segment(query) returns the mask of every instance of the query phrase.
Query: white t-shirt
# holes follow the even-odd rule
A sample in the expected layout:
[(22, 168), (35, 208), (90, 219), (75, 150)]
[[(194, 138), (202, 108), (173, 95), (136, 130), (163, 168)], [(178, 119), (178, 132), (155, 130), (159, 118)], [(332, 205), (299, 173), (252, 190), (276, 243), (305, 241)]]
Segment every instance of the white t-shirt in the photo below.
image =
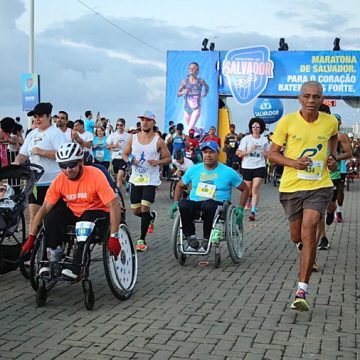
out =
[(177, 160), (173, 159), (172, 162), (176, 167), (179, 170), (183, 171), (185, 173), (192, 165), (193, 167), (193, 161), (187, 158), (184, 158), (184, 163), (182, 164), (180, 164)]
[[(83, 131), (85, 132), (81, 134), (80, 132), (78, 133), (80, 138), (85, 142), (92, 141), (94, 140), (94, 136), (91, 132), (87, 131)], [(92, 147), (88, 148), (87, 147), (83, 147), (84, 151), (88, 151), (92, 154), (93, 154)]]
[(72, 129), (70, 128), (66, 128), (66, 131), (62, 133), (66, 134), (65, 135), (67, 142), (71, 142), (73, 141), (72, 134)]
[(66, 138), (65, 134), (54, 125), (52, 125), (43, 132), (36, 128), (29, 133), (25, 139), (24, 143), (21, 147), (19, 153), (23, 155), (28, 156), (31, 163), (37, 164), (43, 167), (45, 171), (43, 175), (36, 184), (38, 185), (49, 185), (61, 171), (55, 159), (51, 159), (47, 157), (42, 156), (33, 154), (31, 150), (35, 147), (38, 147), (43, 150), (57, 150), (62, 144), (66, 142)]
[(266, 163), (265, 158), (263, 154), (264, 151), (268, 151), (269, 147), (268, 139), (261, 135), (259, 139), (256, 138), (251, 135), (247, 135), (242, 139), (238, 148), (242, 151), (247, 152), (255, 145), (255, 148), (250, 154), (246, 155), (242, 158), (242, 168), (249, 169), (254, 169), (258, 168), (265, 167)]
[(115, 131), (108, 136), (106, 142), (108, 145), (112, 145), (116, 144), (119, 146), (111, 149), (111, 155), (112, 159), (122, 159), (122, 154), (125, 146), (131, 137), (131, 134), (127, 133), (128, 132), (120, 133), (117, 131)]

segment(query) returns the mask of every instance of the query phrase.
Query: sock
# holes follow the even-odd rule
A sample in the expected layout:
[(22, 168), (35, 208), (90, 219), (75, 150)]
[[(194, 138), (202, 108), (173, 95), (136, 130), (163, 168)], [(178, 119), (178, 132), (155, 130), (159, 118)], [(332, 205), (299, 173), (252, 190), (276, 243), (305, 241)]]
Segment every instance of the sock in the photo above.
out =
[(141, 223), (141, 239), (145, 241), (145, 239), (151, 220), (152, 216), (151, 218), (150, 212), (144, 212), (143, 214), (142, 212)]
[(252, 206), (251, 211), (252, 212), (255, 214), (256, 214), (257, 208), (254, 206)]
[(342, 206), (337, 205), (336, 212), (342, 212)]
[(307, 294), (308, 292), (308, 284), (302, 282), (298, 282), (298, 290), (301, 289), (305, 291)]

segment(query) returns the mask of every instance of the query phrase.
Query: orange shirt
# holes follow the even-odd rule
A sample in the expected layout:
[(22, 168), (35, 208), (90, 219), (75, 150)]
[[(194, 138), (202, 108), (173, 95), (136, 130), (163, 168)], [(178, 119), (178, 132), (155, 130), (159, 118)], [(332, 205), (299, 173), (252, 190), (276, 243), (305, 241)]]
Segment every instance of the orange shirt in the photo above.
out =
[(92, 166), (83, 166), (84, 171), (80, 178), (76, 180), (69, 180), (64, 173), (60, 173), (51, 184), (46, 194), (45, 200), (51, 204), (56, 204), (59, 199), (63, 199), (75, 216), (80, 217), (85, 210), (101, 210), (109, 212), (109, 208), (105, 205), (112, 201), (116, 197), (115, 194), (102, 171)]

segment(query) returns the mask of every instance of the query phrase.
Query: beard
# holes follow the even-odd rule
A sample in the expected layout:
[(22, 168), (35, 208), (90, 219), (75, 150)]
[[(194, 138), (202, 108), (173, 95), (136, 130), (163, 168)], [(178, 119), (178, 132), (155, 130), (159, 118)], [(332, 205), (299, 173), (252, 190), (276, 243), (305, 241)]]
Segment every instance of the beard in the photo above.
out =
[(142, 128), (141, 130), (144, 132), (149, 133), (152, 129), (153, 128), (146, 129)]

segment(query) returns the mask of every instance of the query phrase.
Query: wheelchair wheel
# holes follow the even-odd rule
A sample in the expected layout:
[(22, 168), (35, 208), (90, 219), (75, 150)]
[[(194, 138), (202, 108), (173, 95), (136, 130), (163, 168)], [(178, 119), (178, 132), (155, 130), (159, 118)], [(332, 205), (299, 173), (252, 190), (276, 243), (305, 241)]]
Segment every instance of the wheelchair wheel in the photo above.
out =
[(178, 260), (179, 264), (183, 266), (184, 264), (185, 266), (186, 259), (186, 255), (182, 253), (180, 253), (178, 257)]
[(107, 238), (103, 243), (103, 260), (106, 279), (110, 289), (114, 296), (121, 300), (126, 300), (131, 296), (137, 279), (137, 259), (134, 245), (127, 225), (121, 224), (119, 228), (119, 239), (121, 246), (121, 251), (116, 260), (108, 251), (107, 246)]
[(240, 262), (244, 252), (244, 244), (243, 231), (243, 227), (236, 224), (235, 207), (233, 206), (228, 206), (226, 213), (226, 219), (225, 226), (226, 238), (227, 244), (231, 259), (235, 264)]
[[(21, 213), (17, 229), (13, 235), (12, 235), (18, 243), (19, 242), (22, 246), (26, 240), (26, 223), (24, 213)], [(29, 279), (30, 277), (30, 254), (28, 254), (28, 255), (22, 258), (20, 258), (19, 263), (19, 267), (22, 274), (25, 278)]]
[(221, 255), (220, 251), (216, 251), (215, 254), (214, 268), (219, 268), (221, 263)]
[(175, 218), (175, 219), (172, 231), (171, 240), (174, 256), (177, 260), (178, 259), (180, 251), (178, 241), (179, 243), (180, 220), (180, 216), (179, 212)]
[(30, 282), (32, 287), (36, 292), (42, 286), (47, 292), (55, 285), (57, 281), (55, 280), (44, 282), (39, 278), (39, 273), (41, 266), (41, 261), (46, 258), (46, 251), (44, 239), (44, 231), (40, 230), (39, 234), (37, 236), (34, 247), (31, 253), (30, 260), (30, 270), (29, 268)]
[(39, 286), (36, 293), (36, 304), (40, 307), (44, 306), (46, 304), (47, 296), (47, 291), (44, 285), (43, 284)]
[(82, 285), (83, 285), (84, 295), (84, 300), (85, 308), (90, 311), (91, 310), (94, 308), (95, 300), (95, 298), (92, 286), (91, 281), (87, 280), (83, 280)]
[(172, 179), (170, 183), (170, 188), (169, 193), (170, 199), (173, 199), (174, 197), (175, 191), (176, 185), (177, 187), (178, 180), (174, 180)]

